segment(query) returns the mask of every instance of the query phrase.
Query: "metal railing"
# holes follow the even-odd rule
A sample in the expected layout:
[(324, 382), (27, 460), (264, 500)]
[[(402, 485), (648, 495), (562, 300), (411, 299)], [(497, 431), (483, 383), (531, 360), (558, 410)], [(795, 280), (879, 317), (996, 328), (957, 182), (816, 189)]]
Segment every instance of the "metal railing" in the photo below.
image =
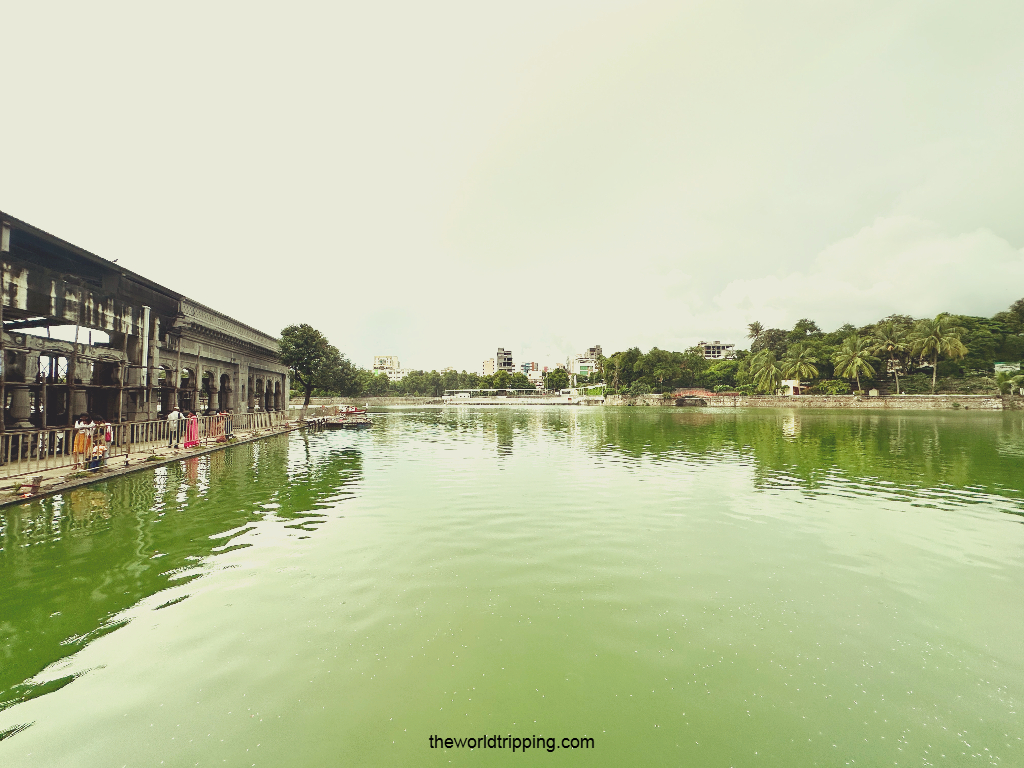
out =
[[(16, 477), (64, 467), (78, 467), (84, 470), (110, 463), (112, 459), (142, 452), (154, 452), (173, 443), (170, 424), (165, 420), (104, 425), (102, 436), (99, 429), (81, 433), (73, 428), (56, 428), (8, 432), (0, 436), (0, 477)], [(253, 413), (205, 416), (198, 418), (196, 438), (200, 446), (227, 439), (231, 435), (241, 433), (255, 433), (280, 426), (285, 420), (284, 412), (259, 412)], [(184, 444), (187, 427), (186, 419), (181, 419), (178, 431), (179, 446)]]

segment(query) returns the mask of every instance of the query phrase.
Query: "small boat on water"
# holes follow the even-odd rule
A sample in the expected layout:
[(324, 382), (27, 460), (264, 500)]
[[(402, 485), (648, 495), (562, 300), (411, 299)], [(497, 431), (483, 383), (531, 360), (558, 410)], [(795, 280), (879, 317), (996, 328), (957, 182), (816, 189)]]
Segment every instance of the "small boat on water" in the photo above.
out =
[(365, 415), (365, 411), (341, 414), (327, 419), (323, 425), (325, 429), (362, 429), (372, 427), (372, 420)]
[(306, 420), (306, 425), (318, 429), (362, 429), (372, 427), (372, 421), (366, 414), (366, 410), (354, 406), (340, 407), (334, 415), (326, 416), (315, 416)]

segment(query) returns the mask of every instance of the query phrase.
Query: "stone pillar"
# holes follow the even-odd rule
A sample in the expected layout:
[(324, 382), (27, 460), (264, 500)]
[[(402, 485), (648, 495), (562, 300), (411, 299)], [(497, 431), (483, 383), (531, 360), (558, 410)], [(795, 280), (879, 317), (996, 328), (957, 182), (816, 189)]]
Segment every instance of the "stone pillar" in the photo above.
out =
[(218, 387), (219, 369), (210, 369), (211, 376), (209, 380), (208, 395), (208, 407), (206, 411), (206, 415), (213, 415), (217, 414), (218, 394), (219, 389)]
[(75, 419), (82, 414), (88, 412), (88, 392), (81, 388), (79, 388), (74, 391), (74, 395), (72, 399), (72, 407), (71, 412)]
[(29, 429), (33, 429), (34, 427), (30, 420), (31, 410), (30, 395), (30, 391), (28, 386), (24, 384), (8, 384), (7, 388), (11, 395), (11, 405), (10, 412), (13, 423), (11, 428), (15, 430)]

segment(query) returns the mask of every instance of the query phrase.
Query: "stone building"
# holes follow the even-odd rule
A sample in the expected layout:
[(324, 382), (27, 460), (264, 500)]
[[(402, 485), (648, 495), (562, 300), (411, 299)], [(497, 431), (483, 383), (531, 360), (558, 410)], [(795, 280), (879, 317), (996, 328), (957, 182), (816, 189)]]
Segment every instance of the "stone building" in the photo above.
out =
[[(6, 430), (64, 426), (86, 411), (112, 422), (154, 420), (176, 406), (204, 413), (287, 409), (289, 388), (288, 370), (278, 362), (279, 340), (45, 232), (0, 212), (0, 284), (3, 328), (0, 381)], [(60, 327), (70, 340), (48, 339), (51, 330)]]

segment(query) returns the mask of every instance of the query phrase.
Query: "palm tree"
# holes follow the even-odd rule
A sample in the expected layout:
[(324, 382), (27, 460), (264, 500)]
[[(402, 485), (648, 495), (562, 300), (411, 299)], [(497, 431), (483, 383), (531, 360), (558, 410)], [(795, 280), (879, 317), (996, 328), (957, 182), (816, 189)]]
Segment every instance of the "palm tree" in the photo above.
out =
[(968, 350), (961, 340), (961, 336), (966, 334), (966, 329), (953, 325), (953, 318), (944, 312), (931, 319), (919, 320), (915, 325), (912, 336), (912, 351), (923, 359), (927, 356), (931, 356), (933, 369), (932, 391), (934, 395), (936, 384), (938, 359), (940, 355), (953, 359), (962, 358), (967, 354)]
[(845, 339), (840, 349), (833, 358), (837, 375), (848, 378), (856, 378), (857, 390), (861, 391), (860, 376), (861, 372), (869, 376), (875, 373), (874, 369), (871, 364), (870, 341), (854, 334)]
[[(890, 320), (886, 320), (878, 324), (870, 340), (871, 344), (870, 352), (876, 355), (881, 353), (887, 361), (893, 360), (899, 361), (902, 356), (911, 350), (905, 329)], [(900, 362), (897, 362), (893, 367), (896, 384), (897, 394), (900, 394), (899, 375)]]
[(750, 370), (756, 387), (760, 390), (771, 393), (777, 389), (782, 377), (782, 372), (778, 365), (774, 351), (765, 349), (755, 355), (751, 360)]
[(753, 341), (751, 342), (756, 342), (765, 329), (759, 321), (755, 321), (748, 324), (748, 333), (747, 337)]
[(818, 362), (810, 348), (803, 344), (793, 344), (788, 350), (782, 361), (782, 373), (786, 378), (807, 379), (817, 378), (819, 372), (815, 364)]
[(1012, 372), (1002, 371), (996, 374), (996, 382), (1001, 394), (1006, 395), (1013, 394), (1013, 391), (1020, 388), (1024, 382), (1024, 376), (1020, 375), (1014, 375)]

